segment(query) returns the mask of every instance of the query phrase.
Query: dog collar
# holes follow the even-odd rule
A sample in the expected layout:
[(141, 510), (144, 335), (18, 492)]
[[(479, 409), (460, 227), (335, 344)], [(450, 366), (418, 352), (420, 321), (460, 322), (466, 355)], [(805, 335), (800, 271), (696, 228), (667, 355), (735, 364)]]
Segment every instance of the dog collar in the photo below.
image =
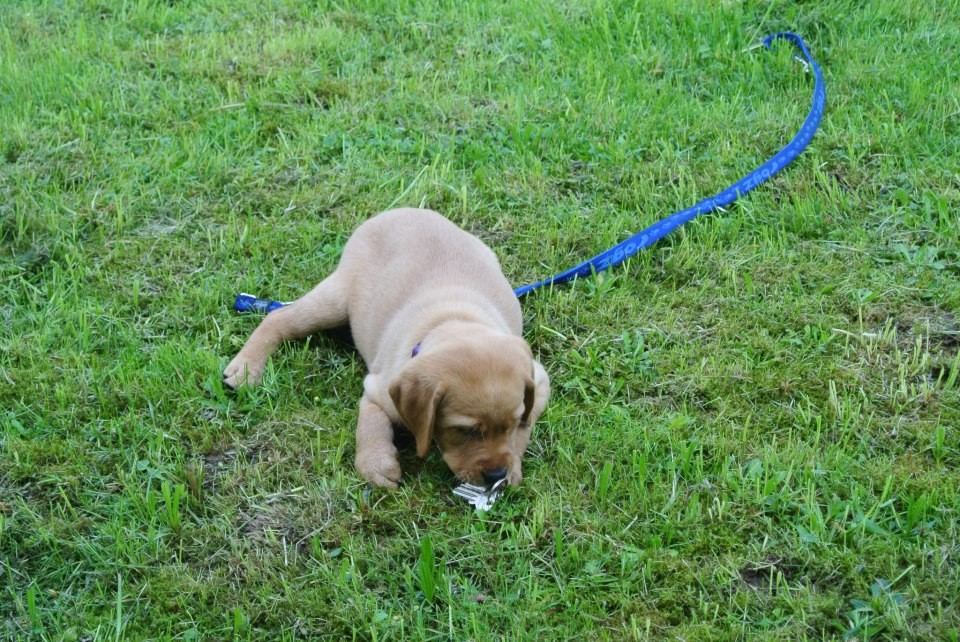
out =
[(421, 345), (419, 341), (413, 348), (412, 350), (411, 357), (416, 357), (420, 351)]

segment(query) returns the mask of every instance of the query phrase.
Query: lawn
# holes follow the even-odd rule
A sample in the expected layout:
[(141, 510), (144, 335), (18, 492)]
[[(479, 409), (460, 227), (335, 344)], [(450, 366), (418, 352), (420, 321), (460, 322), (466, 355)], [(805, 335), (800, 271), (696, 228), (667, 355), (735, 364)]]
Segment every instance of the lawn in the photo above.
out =
[[(204, 1), (7, 0), (0, 13), (0, 638), (20, 640), (510, 640), (959, 639), (960, 617), (960, 4), (955, 0), (693, 1)], [(228, 393), (219, 375), (258, 321), (230, 310), (237, 291), (292, 300), (330, 272), (350, 231), (372, 214), (398, 204), (436, 208), (492, 246), (512, 283), (521, 285), (565, 269), (661, 218), (725, 188), (775, 153), (795, 132), (809, 109), (812, 83), (786, 45), (756, 49), (761, 37), (782, 29), (801, 33), (824, 70), (829, 100), (821, 129), (799, 160), (726, 212), (699, 218), (610, 273), (525, 296), (526, 336), (553, 379), (554, 397), (534, 433), (521, 484), (483, 514), (452, 495), (453, 480), (436, 452), (421, 462), (404, 438), (405, 482), (399, 490), (368, 489), (353, 469), (353, 436), (364, 365), (343, 340), (326, 334), (279, 350), (261, 388)]]

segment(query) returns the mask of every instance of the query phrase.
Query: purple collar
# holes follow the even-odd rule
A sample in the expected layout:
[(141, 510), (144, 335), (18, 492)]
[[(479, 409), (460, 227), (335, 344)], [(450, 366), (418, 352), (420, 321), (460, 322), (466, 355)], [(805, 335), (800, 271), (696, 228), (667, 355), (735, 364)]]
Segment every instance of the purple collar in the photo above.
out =
[(419, 341), (413, 348), (412, 350), (411, 357), (416, 357), (419, 353), (421, 348), (421, 344)]

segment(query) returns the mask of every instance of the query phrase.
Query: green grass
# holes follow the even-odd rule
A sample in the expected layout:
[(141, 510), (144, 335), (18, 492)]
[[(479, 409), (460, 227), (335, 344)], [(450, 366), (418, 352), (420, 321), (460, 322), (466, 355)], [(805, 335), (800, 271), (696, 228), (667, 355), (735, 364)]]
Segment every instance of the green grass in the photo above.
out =
[[(0, 638), (32, 640), (583, 639), (958, 639), (960, 595), (960, 179), (960, 3), (913, 0), (549, 2), (102, 1), (22, 2), (0, 8)], [(405, 484), (398, 492), (369, 491), (353, 471), (353, 428), (364, 366), (354, 353), (327, 335), (280, 350), (260, 389), (225, 395), (219, 373), (258, 321), (229, 310), (236, 291), (295, 298), (331, 270), (350, 231), (370, 214), (398, 204), (436, 208), (491, 244), (515, 285), (556, 273), (665, 215), (724, 188), (774, 153), (796, 130), (808, 109), (811, 85), (785, 45), (770, 53), (751, 48), (761, 36), (784, 28), (802, 33), (825, 70), (829, 108), (813, 144), (795, 164), (725, 213), (696, 221), (607, 275), (524, 299), (528, 338), (553, 377), (554, 399), (536, 429), (521, 485), (483, 515), (452, 496), (450, 475), (435, 452), (422, 463), (405, 447)]]

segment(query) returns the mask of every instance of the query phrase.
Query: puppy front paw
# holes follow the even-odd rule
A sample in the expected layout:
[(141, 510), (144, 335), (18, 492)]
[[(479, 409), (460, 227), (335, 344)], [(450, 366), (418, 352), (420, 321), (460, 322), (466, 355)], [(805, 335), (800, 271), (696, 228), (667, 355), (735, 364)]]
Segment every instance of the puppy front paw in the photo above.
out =
[(256, 386), (260, 381), (262, 377), (264, 369), (263, 364), (259, 365), (241, 352), (228, 364), (223, 373), (223, 382), (225, 386), (235, 390), (243, 385)]
[(395, 488), (399, 486), (402, 474), (396, 451), (392, 453), (382, 451), (358, 452), (355, 461), (356, 469), (363, 479), (377, 486)]

